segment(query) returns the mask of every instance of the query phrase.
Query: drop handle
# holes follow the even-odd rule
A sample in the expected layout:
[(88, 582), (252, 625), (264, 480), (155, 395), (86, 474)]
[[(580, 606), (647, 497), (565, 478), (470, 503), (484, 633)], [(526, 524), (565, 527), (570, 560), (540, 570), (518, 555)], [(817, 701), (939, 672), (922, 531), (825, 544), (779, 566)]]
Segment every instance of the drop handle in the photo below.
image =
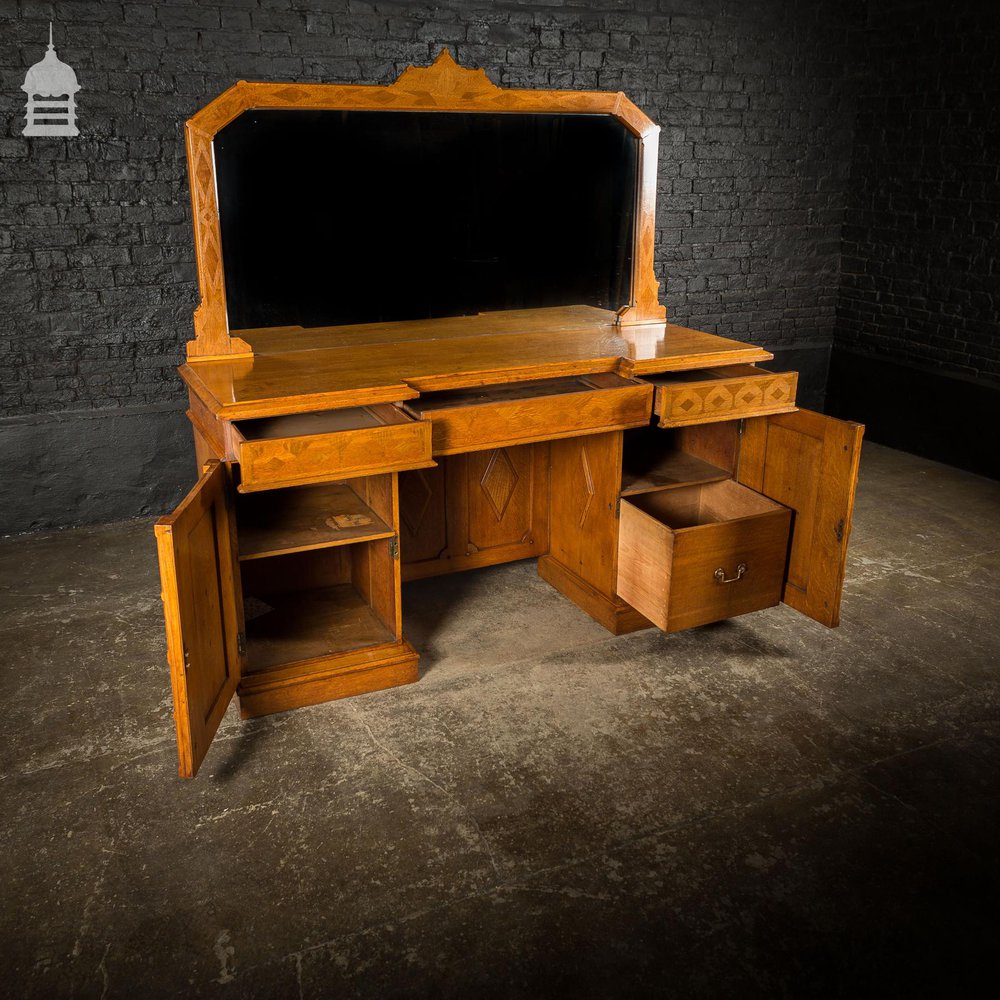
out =
[(727, 584), (739, 581), (747, 571), (747, 563), (740, 563), (737, 567), (735, 576), (727, 578), (725, 574), (725, 570), (721, 567), (717, 568), (713, 574), (716, 582), (720, 584)]

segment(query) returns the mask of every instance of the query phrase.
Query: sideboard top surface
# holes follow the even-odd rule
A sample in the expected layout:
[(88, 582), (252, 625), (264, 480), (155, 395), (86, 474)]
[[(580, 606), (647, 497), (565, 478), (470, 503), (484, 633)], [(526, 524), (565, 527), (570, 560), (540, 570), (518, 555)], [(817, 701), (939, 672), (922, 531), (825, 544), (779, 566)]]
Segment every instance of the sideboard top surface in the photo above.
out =
[(212, 413), (226, 420), (406, 400), (423, 392), (477, 385), (610, 371), (626, 376), (769, 360), (773, 356), (763, 348), (671, 324), (657, 323), (624, 327), (614, 323), (614, 314), (587, 306), (526, 310), (444, 319), (303, 330), (275, 329), (242, 333), (254, 346), (254, 356), (187, 363), (179, 369), (186, 383)]

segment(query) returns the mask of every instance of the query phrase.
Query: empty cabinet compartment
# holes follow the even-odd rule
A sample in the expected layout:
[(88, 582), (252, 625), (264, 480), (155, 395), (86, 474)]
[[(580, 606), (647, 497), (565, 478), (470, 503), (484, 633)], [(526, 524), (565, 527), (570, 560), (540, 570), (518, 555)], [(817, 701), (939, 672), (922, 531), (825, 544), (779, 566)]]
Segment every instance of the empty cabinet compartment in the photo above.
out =
[(665, 632), (673, 632), (776, 605), (781, 600), (792, 511), (730, 480), (637, 495), (621, 500), (619, 532), (617, 594)]

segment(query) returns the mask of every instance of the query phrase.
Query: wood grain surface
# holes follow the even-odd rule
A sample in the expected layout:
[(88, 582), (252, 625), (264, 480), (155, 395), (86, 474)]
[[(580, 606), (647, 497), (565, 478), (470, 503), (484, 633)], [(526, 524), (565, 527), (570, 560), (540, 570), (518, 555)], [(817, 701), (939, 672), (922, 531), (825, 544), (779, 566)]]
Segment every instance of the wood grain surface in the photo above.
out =
[[(729, 480), (630, 497), (621, 504), (617, 587), (619, 595), (667, 633), (743, 614), (780, 603), (791, 511)], [(721, 569), (725, 582), (716, 578)]]
[(453, 322), (448, 336), (438, 337), (425, 325), (411, 337), (406, 324), (393, 324), (394, 341), (372, 330), (373, 341), (238, 359), (184, 364), (179, 370), (183, 380), (213, 415), (230, 420), (413, 399), (425, 392), (537, 379), (614, 372), (624, 377), (766, 360), (774, 356), (760, 347), (673, 325), (661, 323), (650, 337), (650, 328), (642, 327), (643, 336), (633, 336), (632, 329), (587, 322), (584, 326), (564, 327), (562, 310), (553, 310), (554, 329), (544, 329), (536, 312), (524, 332), (491, 332), (489, 314), (465, 318), (463, 334)]
[(789, 560), (783, 601), (800, 612), (829, 627), (838, 625), (864, 425), (835, 419), (804, 409), (795, 413), (746, 420), (737, 480), (795, 511)]
[(238, 636), (242, 629), (242, 595), (236, 553), (236, 532), (232, 508), (232, 493), (226, 466), (213, 460), (200, 480), (174, 512), (159, 519), (155, 525), (173, 699), (180, 777), (195, 777), (241, 678), (242, 664)]
[(676, 373), (649, 377), (655, 388), (654, 412), (658, 415), (660, 427), (677, 427), (794, 411), (798, 372), (775, 373), (749, 365), (730, 365), (703, 372)]

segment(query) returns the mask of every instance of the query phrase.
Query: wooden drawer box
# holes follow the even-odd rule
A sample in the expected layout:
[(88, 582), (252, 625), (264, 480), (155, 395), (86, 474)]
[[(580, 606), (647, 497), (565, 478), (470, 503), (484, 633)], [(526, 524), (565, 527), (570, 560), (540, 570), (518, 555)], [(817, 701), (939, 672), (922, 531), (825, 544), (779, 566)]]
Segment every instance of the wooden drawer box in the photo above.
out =
[(431, 429), (429, 424), (417, 421), (392, 403), (239, 421), (230, 426), (230, 457), (239, 461), (241, 473), (240, 491), (245, 492), (328, 481), (431, 466)]
[(728, 479), (713, 483), (681, 487), (621, 499), (617, 594), (665, 632), (677, 631), (776, 605), (781, 600), (792, 511)]
[(661, 427), (676, 427), (794, 411), (798, 372), (775, 373), (750, 365), (734, 365), (719, 368), (646, 377), (655, 387), (654, 411)]
[(446, 455), (600, 432), (647, 424), (651, 412), (652, 390), (649, 385), (611, 373), (597, 374), (510, 383), (427, 393), (404, 404), (407, 411), (433, 425), (433, 454)]

